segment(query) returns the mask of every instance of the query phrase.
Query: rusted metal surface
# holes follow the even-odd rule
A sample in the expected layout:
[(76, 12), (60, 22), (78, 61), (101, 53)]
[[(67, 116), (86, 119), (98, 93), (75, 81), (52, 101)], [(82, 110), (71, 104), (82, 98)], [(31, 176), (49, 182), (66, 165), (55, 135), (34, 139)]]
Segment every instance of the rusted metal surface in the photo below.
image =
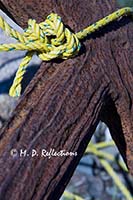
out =
[[(119, 21), (111, 24), (90, 37), (84, 43), (85, 47), (81, 55), (75, 58), (59, 62), (42, 63), (41, 67), (27, 88), (11, 118), (1, 132), (0, 137), (0, 199), (4, 200), (8, 199), (12, 200), (33, 199), (37, 200), (46, 199), (58, 199), (62, 193), (80, 159), (99, 121), (102, 120), (109, 126), (111, 133), (124, 159), (127, 163), (131, 172), (133, 168), (132, 147), (133, 116), (132, 107), (133, 92), (132, 59), (132, 39), (133, 25), (129, 17), (125, 17)], [(27, 23), (28, 18), (34, 18), (39, 22), (45, 20), (46, 16), (53, 11), (59, 14), (63, 19), (63, 21), (75, 31), (77, 31), (96, 21), (100, 18), (117, 9), (111, 0), (106, 2), (101, 0), (97, 1), (92, 1), (68, 0), (64, 1), (58, 0), (41, 0), (36, 4), (36, 0), (22, 0), (18, 1), (10, 0), (3, 0), (3, 4), (21, 26), (25, 28)], [(33, 148), (40, 152), (42, 148), (48, 150), (51, 148), (57, 151), (63, 149), (70, 152), (78, 152), (78, 156), (74, 157), (42, 157), (13, 157), (9, 154), (11, 149), (27, 149), (29, 154)]]

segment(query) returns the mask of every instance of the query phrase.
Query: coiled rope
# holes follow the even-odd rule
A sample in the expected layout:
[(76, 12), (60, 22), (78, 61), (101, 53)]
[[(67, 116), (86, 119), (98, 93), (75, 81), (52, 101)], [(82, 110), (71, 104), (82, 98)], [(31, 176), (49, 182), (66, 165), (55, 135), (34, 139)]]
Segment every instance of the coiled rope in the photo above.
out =
[(79, 40), (81, 40), (87, 36), (87, 35), (92, 33), (111, 22), (125, 15), (132, 14), (133, 12), (133, 8), (129, 7), (125, 7), (109, 15), (95, 23), (91, 25), (77, 33), (72, 33), (69, 29), (65, 27), (61, 19), (61, 17), (54, 13), (52, 13), (48, 16), (44, 22), (37, 24), (35, 20), (29, 19), (28, 23), (28, 27), (22, 34), (15, 30), (0, 16), (0, 28), (4, 30), (7, 34), (16, 39), (19, 43), (11, 44), (0, 44), (0, 51), (24, 50), (27, 50), (26, 56), (23, 59), (19, 67), (12, 85), (9, 92), (10, 96), (20, 96), (21, 92), (21, 83), (27, 67), (32, 57), (35, 53), (44, 61), (49, 61), (55, 58), (60, 58), (65, 59), (70, 58), (78, 54), (81, 47), (81, 44)]

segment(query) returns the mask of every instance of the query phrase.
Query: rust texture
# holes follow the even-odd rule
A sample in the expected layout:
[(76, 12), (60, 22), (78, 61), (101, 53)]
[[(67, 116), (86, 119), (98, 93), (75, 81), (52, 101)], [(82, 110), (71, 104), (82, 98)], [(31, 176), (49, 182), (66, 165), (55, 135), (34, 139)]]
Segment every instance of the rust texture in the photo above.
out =
[[(79, 56), (68, 60), (59, 62), (55, 61), (47, 63), (43, 63), (21, 98), (12, 116), (0, 133), (0, 200), (40, 200), (59, 199), (65, 187), (73, 173), (100, 119), (104, 121), (110, 129), (113, 138), (131, 172), (133, 172), (133, 110), (132, 104), (133, 94), (133, 70), (132, 72), (133, 62), (132, 58), (133, 40), (132, 36), (133, 30), (133, 24), (130, 17), (125, 17), (117, 21), (112, 23), (89, 37), (84, 43), (83, 50)], [(81, 29), (103, 17), (117, 9), (115, 4), (111, 0), (107, 1), (69, 0), (64, 1), (58, 0), (41, 0), (37, 2), (36, 0), (2, 0), (2, 4), (22, 28), (26, 27), (28, 18), (34, 18), (39, 22), (44, 20), (49, 13), (54, 12), (58, 13), (66, 24), (75, 32)], [(50, 150), (51, 147), (57, 151), (64, 149), (70, 152), (78, 152), (78, 156), (43, 158), (39, 156), (34, 158), (28, 157), (10, 156), (10, 149), (27, 149), (29, 154), (32, 148), (40, 151), (43, 149)]]

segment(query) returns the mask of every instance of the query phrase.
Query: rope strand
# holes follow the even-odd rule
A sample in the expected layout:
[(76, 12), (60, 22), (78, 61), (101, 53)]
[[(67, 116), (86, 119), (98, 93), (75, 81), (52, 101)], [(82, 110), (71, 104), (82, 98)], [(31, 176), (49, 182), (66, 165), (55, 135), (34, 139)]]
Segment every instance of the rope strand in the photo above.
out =
[(102, 27), (106, 25), (115, 20), (116, 20), (125, 15), (129, 15), (133, 14), (133, 8), (129, 7), (124, 8), (120, 9), (113, 13), (107, 16), (95, 23), (89, 26), (76, 34), (72, 33), (69, 29), (65, 27), (61, 19), (61, 17), (54, 13), (52, 13), (48, 16), (44, 22), (37, 24), (35, 20), (30, 19), (28, 22), (28, 27), (22, 34), (15, 30), (0, 16), (0, 28), (4, 30), (8, 35), (16, 39), (19, 43), (11, 44), (0, 44), (0, 51), (25, 50), (27, 50), (27, 54), (22, 61), (19, 67), (12, 85), (9, 92), (10, 96), (20, 96), (21, 92), (21, 83), (27, 67), (35, 52), (43, 61), (49, 61), (55, 58), (60, 58), (65, 59), (73, 57), (79, 53), (81, 46), (80, 40), (84, 39), (88, 35), (98, 30)]

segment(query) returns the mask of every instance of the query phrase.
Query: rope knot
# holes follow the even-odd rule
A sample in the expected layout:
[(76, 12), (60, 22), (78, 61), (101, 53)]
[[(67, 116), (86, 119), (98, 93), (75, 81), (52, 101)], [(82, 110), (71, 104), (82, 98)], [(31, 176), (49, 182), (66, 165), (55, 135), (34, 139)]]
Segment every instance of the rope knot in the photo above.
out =
[[(27, 46), (28, 44), (32, 49), (30, 50), (37, 51), (38, 56), (43, 60), (48, 61), (55, 58), (59, 58), (66, 59), (71, 57), (75, 55), (79, 52), (81, 45), (78, 38), (77, 38), (76, 34), (72, 33), (69, 29), (65, 27), (61, 19), (61, 17), (56, 14), (52, 13), (48, 15), (45, 21), (39, 24), (37, 24), (35, 20), (31, 20), (31, 18), (28, 22), (28, 27), (26, 31), (25, 29), (24, 35), (28, 40)], [(31, 42), (32, 46), (30, 44)]]

